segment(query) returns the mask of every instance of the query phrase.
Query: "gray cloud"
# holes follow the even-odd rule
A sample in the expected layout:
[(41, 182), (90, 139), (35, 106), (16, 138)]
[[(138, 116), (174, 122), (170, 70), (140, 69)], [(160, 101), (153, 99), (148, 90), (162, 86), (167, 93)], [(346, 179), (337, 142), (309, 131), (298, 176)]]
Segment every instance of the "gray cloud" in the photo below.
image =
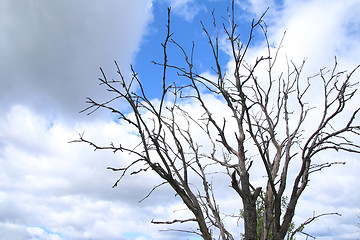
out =
[(50, 0), (30, 1), (24, 0), (16, 1), (6, 0), (1, 2), (0, 13), (0, 81), (2, 86), (0, 90), (1, 102), (0, 109), (7, 108), (14, 103), (25, 105), (54, 117), (69, 116), (74, 115), (85, 106), (85, 97), (89, 95), (99, 97), (97, 79), (100, 75), (99, 65), (115, 73), (114, 60), (118, 60), (119, 66), (126, 70), (139, 46), (142, 37), (146, 32), (146, 26), (152, 18), (151, 1), (116, 1), (112, 0), (100, 1), (62, 1)]

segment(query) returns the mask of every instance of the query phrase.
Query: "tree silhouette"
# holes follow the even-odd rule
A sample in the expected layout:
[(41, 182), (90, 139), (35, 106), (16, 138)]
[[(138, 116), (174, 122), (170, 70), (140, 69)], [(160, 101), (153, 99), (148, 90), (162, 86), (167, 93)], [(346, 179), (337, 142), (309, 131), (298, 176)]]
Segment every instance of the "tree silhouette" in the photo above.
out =
[[(298, 201), (308, 184), (310, 175), (337, 164), (345, 164), (341, 161), (320, 162), (314, 158), (326, 151), (360, 153), (359, 145), (350, 140), (359, 135), (360, 126), (354, 123), (360, 109), (356, 108), (349, 113), (349, 102), (355, 95), (357, 85), (350, 79), (359, 66), (349, 72), (338, 70), (336, 57), (332, 70), (322, 69), (317, 75), (307, 78), (301, 77), (305, 61), (299, 64), (287, 60), (286, 72), (279, 72), (275, 70), (282, 41), (276, 49), (269, 43), (264, 16), (252, 21), (248, 39), (243, 41), (238, 33), (238, 26), (235, 21), (234, 0), (228, 13), (228, 20), (219, 25), (213, 13), (213, 28), (215, 37), (202, 22), (203, 30), (207, 37), (214, 65), (212, 77), (198, 73), (194, 61), (194, 43), (191, 51), (187, 52), (182, 46), (173, 39), (170, 26), (170, 8), (168, 14), (167, 34), (163, 44), (163, 63), (155, 62), (162, 70), (162, 94), (158, 102), (148, 98), (136, 71), (131, 67), (132, 75), (131, 79), (126, 79), (117, 65), (118, 80), (109, 80), (101, 68), (102, 76), (99, 81), (112, 96), (107, 102), (99, 102), (91, 98), (86, 99), (89, 106), (82, 111), (90, 114), (99, 109), (107, 109), (120, 119), (136, 129), (139, 142), (137, 146), (126, 146), (126, 140), (119, 145), (100, 146), (81, 135), (79, 139), (72, 142), (85, 142), (97, 149), (127, 152), (134, 156), (134, 160), (119, 168), (110, 167), (111, 170), (121, 172), (120, 177), (113, 187), (130, 171), (133, 178), (150, 170), (154, 172), (164, 181), (152, 189), (150, 193), (163, 184), (168, 184), (191, 212), (194, 217), (187, 219), (178, 219), (167, 221), (151, 221), (155, 224), (172, 224), (194, 221), (198, 224), (198, 230), (185, 230), (198, 234), (204, 239), (235, 239), (242, 229), (235, 233), (228, 230), (224, 216), (238, 218), (239, 215), (222, 213), (221, 205), (217, 200), (215, 192), (217, 178), (227, 176), (230, 191), (235, 191), (242, 203), (235, 207), (241, 210), (244, 226), (244, 238), (249, 240), (260, 239), (284, 239), (293, 237), (296, 232), (301, 232), (304, 226), (323, 214), (315, 216), (296, 229), (292, 223)], [(261, 30), (267, 47), (267, 53), (253, 60), (248, 58), (248, 53), (254, 37), (254, 32)], [(226, 35), (226, 43), (231, 56), (233, 68), (231, 73), (220, 61), (220, 31)], [(168, 60), (168, 49), (170, 44), (180, 50), (185, 61), (184, 66), (172, 65)], [(251, 174), (261, 168), (267, 180), (264, 186), (256, 186), (252, 181)], [(321, 82), (321, 90), (317, 89), (321, 98), (321, 105), (314, 106), (309, 103), (309, 93), (314, 87), (318, 88)], [(210, 96), (225, 107), (222, 112), (214, 111), (213, 101), (209, 101)], [(170, 82), (168, 75), (169, 70), (175, 70), (181, 80)], [(311, 118), (312, 128), (304, 124), (315, 107), (317, 112), (322, 112)], [(122, 111), (115, 107), (117, 100), (127, 104), (129, 109)], [(198, 112), (190, 111), (189, 105), (198, 107)], [(259, 218), (259, 199), (261, 203), (261, 222)], [(290, 171), (297, 173), (292, 176), (288, 175)], [(283, 204), (287, 193), (287, 203)]]

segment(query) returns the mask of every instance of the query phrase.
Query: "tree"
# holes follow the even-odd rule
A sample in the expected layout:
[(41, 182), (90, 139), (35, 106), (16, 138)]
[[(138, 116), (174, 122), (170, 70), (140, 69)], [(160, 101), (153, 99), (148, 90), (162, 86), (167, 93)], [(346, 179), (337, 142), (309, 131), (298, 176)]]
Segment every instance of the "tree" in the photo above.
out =
[[(114, 96), (105, 102), (99, 102), (91, 98), (87, 98), (88, 107), (82, 111), (90, 114), (99, 109), (107, 109), (117, 116), (119, 120), (127, 123), (136, 129), (139, 140), (138, 146), (126, 146), (126, 142), (119, 145), (100, 146), (81, 135), (79, 139), (74, 141), (87, 143), (96, 149), (105, 149), (126, 152), (135, 157), (131, 163), (119, 168), (108, 168), (114, 171), (118, 171), (122, 174), (113, 187), (131, 170), (131, 175), (144, 174), (148, 169), (154, 172), (164, 181), (150, 191), (164, 184), (168, 184), (193, 215), (191, 219), (177, 219), (170, 221), (151, 221), (156, 224), (174, 224), (180, 222), (195, 221), (198, 226), (198, 234), (204, 239), (235, 239), (234, 234), (226, 226), (223, 213), (216, 198), (214, 179), (225, 173), (228, 177), (228, 182), (242, 202), (238, 207), (242, 212), (245, 239), (284, 239), (302, 230), (305, 225), (323, 214), (313, 217), (296, 229), (292, 224), (296, 206), (309, 181), (310, 175), (337, 164), (345, 164), (337, 161), (323, 162), (316, 161), (316, 157), (322, 153), (330, 150), (360, 153), (360, 146), (350, 140), (359, 135), (360, 126), (354, 123), (360, 108), (354, 109), (349, 115), (348, 104), (355, 94), (357, 85), (350, 80), (359, 66), (349, 72), (337, 70), (337, 59), (332, 70), (322, 69), (316, 76), (303, 79), (302, 72), (305, 62), (298, 64), (287, 60), (287, 71), (278, 73), (275, 67), (277, 63), (282, 40), (277, 48), (270, 45), (267, 35), (267, 30), (263, 15), (257, 20), (252, 21), (248, 39), (244, 41), (240, 38), (234, 16), (234, 0), (228, 13), (228, 21), (224, 21), (220, 29), (213, 13), (213, 26), (216, 33), (214, 37), (202, 23), (203, 30), (207, 37), (214, 66), (214, 77), (199, 74), (194, 63), (194, 45), (189, 53), (173, 39), (170, 27), (170, 8), (168, 12), (167, 34), (163, 45), (163, 63), (153, 62), (162, 68), (162, 94), (159, 101), (153, 101), (147, 97), (146, 92), (135, 70), (131, 67), (132, 75), (131, 79), (126, 79), (117, 65), (118, 80), (109, 80), (101, 68), (102, 76), (99, 80), (101, 85)], [(253, 60), (246, 58), (254, 37), (254, 32), (260, 30), (263, 34), (264, 40), (267, 45), (267, 53)], [(233, 72), (229, 75), (220, 61), (221, 50), (219, 45), (221, 28), (225, 35), (234, 67)], [(315, 85), (314, 78), (321, 81), (322, 100), (320, 106), (312, 106), (307, 102), (308, 94)], [(173, 65), (168, 62), (168, 50), (170, 43), (182, 52), (185, 62), (184, 66)], [(254, 186), (250, 177), (254, 170), (258, 171), (260, 164), (268, 182), (263, 186)], [(207, 100), (210, 95), (227, 107), (221, 114), (216, 114)], [(316, 107), (322, 111), (317, 119), (312, 118), (314, 128), (308, 128), (305, 123), (311, 110)], [(167, 75), (170, 70), (175, 70), (182, 81), (169, 82)], [(202, 111), (194, 114), (189, 112), (184, 103), (197, 104)], [(115, 107), (114, 103), (120, 100), (128, 105), (129, 109), (122, 111)], [(289, 171), (297, 171), (293, 178), (289, 175)], [(284, 205), (285, 194), (288, 194), (288, 202)], [(256, 204), (260, 196), (263, 204)], [(205, 138), (196, 137), (200, 132)], [(263, 208), (259, 217), (259, 205)]]

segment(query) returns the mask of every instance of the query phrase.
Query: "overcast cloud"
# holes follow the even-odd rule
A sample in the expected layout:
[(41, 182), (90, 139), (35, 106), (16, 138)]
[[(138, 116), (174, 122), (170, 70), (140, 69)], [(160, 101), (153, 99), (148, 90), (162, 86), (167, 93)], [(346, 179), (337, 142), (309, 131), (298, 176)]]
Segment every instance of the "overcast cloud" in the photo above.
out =
[[(147, 201), (139, 202), (160, 180), (149, 174), (136, 181), (132, 178), (125, 178), (117, 189), (110, 188), (119, 176), (105, 168), (117, 165), (119, 161), (129, 161), (128, 156), (106, 152), (93, 152), (89, 146), (67, 143), (85, 130), (86, 136), (105, 144), (125, 141), (135, 144), (136, 138), (131, 129), (110, 121), (105, 113), (87, 117), (77, 113), (85, 106), (85, 97), (105, 98), (104, 93), (98, 89), (99, 65), (112, 77), (114, 73), (113, 59), (117, 61), (125, 73), (139, 51), (143, 51), (141, 43), (151, 37), (148, 30), (153, 22), (156, 11), (149, 0), (126, 1), (106, 0), (100, 1), (76, 0), (1, 0), (0, 5), (0, 222), (0, 239), (14, 240), (19, 239), (61, 240), (68, 239), (138, 239), (179, 239), (179, 233), (157, 231), (163, 227), (150, 224), (151, 219), (166, 220), (182, 217), (186, 212), (177, 210), (183, 208), (168, 187), (159, 188)], [(260, 14), (265, 5), (271, 6), (268, 17), (270, 38), (275, 42), (279, 41), (283, 33), (287, 29), (283, 50), (289, 58), (298, 62), (308, 57), (305, 74), (314, 75), (321, 67), (332, 67), (335, 54), (339, 58), (340, 69), (351, 69), (360, 63), (360, 0), (332, 1), (319, 0), (309, 1), (286, 0), (282, 1), (249, 1), (240, 1), (241, 8), (247, 11), (245, 16), (254, 17)], [(299, 206), (300, 210), (295, 220), (299, 223), (312, 216), (313, 210), (317, 213), (336, 211), (341, 213), (343, 217), (326, 217), (309, 226), (309, 231), (320, 239), (354, 239), (360, 236), (356, 224), (360, 206), (359, 176), (360, 164), (357, 156), (345, 154), (340, 157), (348, 162), (345, 166), (338, 166), (315, 175)], [(202, 1), (171, 1), (175, 14), (190, 22), (199, 14), (209, 17)], [(261, 45), (253, 48), (250, 54), (255, 56), (265, 50)], [(224, 194), (224, 200), (231, 207), (238, 201)], [(223, 9), (227, 8), (228, 1), (223, 1)]]
[(3, 0), (0, 4), (0, 50), (1, 54), (0, 65), (0, 74), (2, 86), (0, 90), (1, 98), (0, 109), (8, 108), (15, 103), (24, 105), (51, 117), (70, 117), (84, 107), (84, 100), (86, 96), (98, 96), (96, 79), (99, 75), (99, 67), (102, 66), (105, 70), (114, 68), (113, 60), (117, 60), (121, 68), (127, 69), (139, 48), (142, 37), (146, 34), (146, 27), (152, 19), (151, 1), (116, 1), (112, 0), (98, 1), (88, 1), (84, 0), (74, 1), (69, 0), (59, 1), (54, 0), (46, 1), (21, 0), (17, 1)]

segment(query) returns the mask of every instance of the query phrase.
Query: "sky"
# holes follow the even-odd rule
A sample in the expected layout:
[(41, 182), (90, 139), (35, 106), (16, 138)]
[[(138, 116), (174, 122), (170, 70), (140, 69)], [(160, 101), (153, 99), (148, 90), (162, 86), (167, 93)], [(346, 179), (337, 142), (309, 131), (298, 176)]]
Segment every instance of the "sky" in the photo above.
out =
[[(107, 99), (107, 93), (98, 86), (99, 67), (103, 68), (109, 78), (116, 77), (115, 59), (126, 77), (130, 76), (130, 64), (135, 67), (150, 99), (159, 98), (161, 83), (161, 69), (150, 62), (163, 60), (161, 44), (166, 34), (167, 7), (172, 6), (172, 36), (188, 50), (195, 44), (195, 62), (200, 72), (210, 72), (211, 59), (205, 57), (209, 50), (205, 36), (201, 29), (200, 20), (211, 28), (211, 13), (214, 8), (217, 17), (226, 16), (226, 10), (231, 2), (226, 0), (138, 0), (134, 1), (116, 0), (97, 1), (93, 0), (0, 0), (0, 228), (0, 239), (78, 240), (89, 239), (145, 240), (156, 239), (199, 239), (194, 236), (179, 232), (160, 231), (165, 226), (151, 225), (151, 219), (166, 220), (183, 217), (182, 204), (168, 187), (160, 188), (144, 201), (139, 203), (160, 180), (151, 174), (145, 174), (137, 178), (124, 178), (117, 188), (111, 188), (119, 175), (106, 169), (128, 159), (126, 155), (95, 151), (85, 144), (68, 144), (82, 132), (101, 143), (125, 140), (134, 144), (137, 140), (132, 130), (114, 121), (112, 116), (103, 110), (89, 116), (78, 113), (87, 106), (85, 98)], [(310, 76), (315, 74), (323, 67), (332, 68), (336, 55), (340, 69), (350, 70), (360, 63), (360, 0), (277, 0), (241, 0), (236, 2), (237, 17), (243, 36), (247, 36), (251, 20), (258, 17), (269, 7), (266, 17), (269, 37), (274, 43), (278, 43), (286, 29), (286, 35), (282, 50), (288, 58), (298, 62), (307, 59), (304, 72)], [(299, 223), (316, 214), (337, 211), (343, 216), (327, 216), (308, 226), (306, 231), (319, 239), (360, 239), (359, 219), (360, 209), (359, 175), (360, 167), (359, 157), (351, 154), (339, 154), (335, 157), (347, 161), (345, 165), (332, 167), (312, 176), (311, 183), (299, 202), (295, 223)], [(264, 44), (255, 38), (255, 44), (250, 47), (249, 56), (256, 57), (264, 51)], [(234, 204), (228, 186), (224, 186), (224, 200)], [(175, 48), (169, 57), (172, 63), (181, 63)], [(222, 52), (224, 67), (231, 67), (227, 53)], [(356, 107), (360, 99), (359, 93), (352, 104)], [(306, 239), (300, 234), (297, 239)], [(323, 157), (334, 158), (334, 154)]]

